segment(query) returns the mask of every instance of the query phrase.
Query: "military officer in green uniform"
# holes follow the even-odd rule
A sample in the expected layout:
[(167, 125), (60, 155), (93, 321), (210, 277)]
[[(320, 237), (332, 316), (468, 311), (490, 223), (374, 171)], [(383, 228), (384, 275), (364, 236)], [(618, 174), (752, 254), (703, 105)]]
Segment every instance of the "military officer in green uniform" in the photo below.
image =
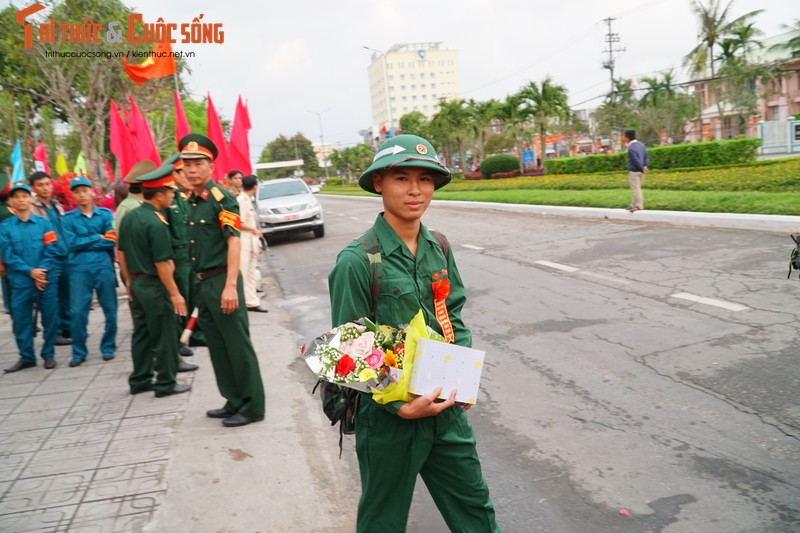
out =
[[(187, 308), (191, 314), (194, 307), (191, 292), (192, 281), (191, 270), (191, 264), (188, 247), (187, 227), (188, 217), (188, 193), (190, 187), (183, 174), (183, 162), (180, 158), (180, 153), (175, 153), (165, 162), (173, 165), (173, 178), (178, 188), (170, 209), (165, 212), (169, 221), (175, 254), (175, 279), (180, 291), (187, 303)], [(203, 346), (207, 345), (201, 330), (196, 324), (190, 339), (190, 344)], [(187, 357), (193, 355), (192, 349), (184, 345), (179, 348), (179, 354)], [(179, 372), (185, 367), (186, 363), (180, 363)], [(179, 325), (181, 333), (185, 325), (185, 322)]]
[[(435, 190), (450, 182), (450, 172), (437, 160), (435, 150), (427, 140), (413, 135), (399, 135), (384, 143), (378, 151), (372, 164), (360, 178), (359, 184), (365, 191), (382, 195), (384, 211), (364, 236), (379, 245), (382, 269), (379, 291), (373, 310), (372, 285), (367, 247), (361, 237), (341, 251), (329, 276), (333, 326), (367, 316), (378, 324), (396, 325), (408, 323), (421, 308), (427, 323), (457, 345), (471, 346), (472, 335), (461, 319), (461, 310), (466, 300), (465, 289), (449, 246), (442, 235), (441, 242), (420, 222)], [(499, 531), (487, 486), (482, 476), (472, 428), (465, 414), (466, 406), (455, 405), (455, 391), (450, 391), (448, 400), (437, 401), (441, 388), (429, 395), (416, 397), (413, 401), (378, 405), (365, 392), (355, 417), (356, 445), (363, 492), (358, 506), (357, 532), (405, 532), (416, 476), (421, 476), (451, 531), (467, 533)], [(449, 279), (449, 291), (438, 291), (434, 300), (434, 283)]]
[[(127, 213), (119, 227), (119, 262), (126, 284), (134, 325), (132, 340), (133, 371), (129, 376), (129, 387), (132, 394), (154, 390), (156, 398), (190, 391), (192, 386), (177, 383), (176, 378), (178, 359), (176, 348), (178, 341), (176, 319), (187, 314), (185, 301), (174, 280), (173, 248), (169, 231), (169, 224), (162, 211), (171, 205), (175, 189), (171, 164), (137, 177), (143, 188), (143, 204)], [(153, 379), (154, 370), (156, 375), (155, 383)]]
[(179, 149), (184, 165), (184, 175), (193, 189), (189, 199), (188, 238), (194, 283), (192, 294), (199, 313), (198, 321), (203, 329), (214, 369), (219, 390), (227, 402), (222, 408), (209, 410), (207, 416), (220, 419), (225, 427), (236, 427), (263, 420), (265, 407), (264, 390), (257, 358), (249, 334), (249, 323), (244, 299), (242, 278), (239, 272), (240, 224), (238, 204), (232, 194), (210, 181), (218, 148), (204, 135), (190, 134), (179, 140)]
[[(177, 173), (176, 168), (176, 163), (180, 162), (180, 154), (177, 153), (167, 159), (160, 171), (162, 173), (166, 172), (168, 164), (177, 188), (170, 207), (163, 211), (168, 222), (173, 249), (174, 278), (179, 290), (187, 303), (187, 310), (191, 311), (190, 299), (189, 295), (191, 270), (188, 251), (188, 240), (186, 236), (186, 228), (188, 212), (187, 195), (180, 189), (180, 184), (175, 177)], [(197, 370), (198, 366), (179, 359), (178, 372), (184, 372)], [(193, 351), (186, 346), (178, 344), (178, 353), (182, 356), (188, 357), (193, 355)], [(177, 322), (176, 326), (179, 337), (187, 321), (182, 319)]]

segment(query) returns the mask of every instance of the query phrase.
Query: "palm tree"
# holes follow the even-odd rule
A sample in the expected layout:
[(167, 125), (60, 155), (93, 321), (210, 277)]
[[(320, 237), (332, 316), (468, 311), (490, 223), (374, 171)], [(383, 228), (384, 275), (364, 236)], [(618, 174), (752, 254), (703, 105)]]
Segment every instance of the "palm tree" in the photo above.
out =
[[(441, 133), (443, 133), (446, 139), (455, 141), (462, 168), (465, 164), (466, 153), (465, 146), (466, 140), (475, 135), (474, 125), (469, 109), (465, 100), (461, 99), (441, 102), (437, 113), (431, 120), (432, 126)], [(452, 161), (448, 162), (452, 165)]]
[(660, 80), (654, 77), (645, 77), (640, 80), (647, 85), (647, 92), (640, 98), (639, 105), (643, 107), (657, 107), (664, 100), (673, 98), (675, 95), (675, 90), (673, 86), (673, 75), (672, 71), (667, 71)]
[(470, 99), (467, 103), (478, 137), (478, 150), (480, 159), (484, 159), (484, 148), (494, 120), (498, 118), (500, 111), (501, 103), (497, 100), (493, 98), (486, 101), (477, 101)]
[(524, 95), (520, 91), (511, 95), (507, 95), (505, 99), (499, 107), (497, 117), (503, 122), (505, 130), (513, 134), (516, 148), (520, 154), (520, 171), (523, 170), (521, 153), (523, 149), (523, 135), (526, 122), (530, 116), (530, 108), (525, 101)]
[[(690, 65), (690, 72), (696, 75), (705, 73), (708, 66), (711, 80), (716, 78), (716, 63), (719, 57), (715, 55), (715, 49), (725, 34), (729, 32), (731, 28), (740, 23), (746, 23), (764, 10), (755, 10), (739, 17), (733, 21), (729, 21), (729, 13), (733, 4), (733, 0), (723, 6), (723, 0), (708, 0), (708, 4), (704, 5), (700, 0), (691, 0), (691, 9), (697, 17), (699, 26), (698, 35), (700, 42), (685, 58), (685, 62)], [(721, 126), (722, 116), (722, 109), (719, 97), (715, 96), (718, 114), (718, 125)]]
[(791, 32), (792, 31), (797, 32), (797, 34), (787, 41), (783, 43), (779, 43), (770, 47), (770, 50), (783, 50), (792, 53), (800, 52), (800, 19), (795, 19), (794, 25), (781, 25), (781, 28)]
[(572, 112), (568, 102), (568, 93), (566, 87), (554, 83), (548, 75), (538, 86), (535, 82), (531, 82), (520, 91), (529, 109), (529, 113), (533, 118), (534, 125), (539, 130), (541, 146), (541, 158), (545, 158), (545, 138), (548, 127), (554, 119), (560, 122), (565, 122)]

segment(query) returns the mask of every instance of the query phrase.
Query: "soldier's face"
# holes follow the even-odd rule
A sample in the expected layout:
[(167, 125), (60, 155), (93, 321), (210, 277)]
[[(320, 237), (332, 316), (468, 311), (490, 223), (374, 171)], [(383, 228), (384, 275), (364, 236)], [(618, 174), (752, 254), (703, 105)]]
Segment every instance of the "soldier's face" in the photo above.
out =
[(31, 194), (24, 190), (18, 190), (9, 196), (8, 203), (12, 209), (19, 213), (29, 212), (33, 202), (33, 198)]
[(385, 211), (388, 217), (407, 222), (420, 219), (430, 203), (435, 188), (434, 177), (432, 171), (419, 167), (398, 167), (386, 170), (374, 176), (374, 189), (381, 194)]
[(44, 200), (49, 200), (52, 196), (52, 192), (53, 188), (52, 181), (50, 178), (45, 177), (45, 178), (38, 179), (31, 184), (31, 187), (38, 197)]
[(76, 202), (78, 206), (86, 207), (90, 205), (94, 198), (94, 193), (92, 189), (86, 186), (76, 186), (72, 191), (72, 195)]
[(184, 165), (183, 169), (185, 176), (192, 188), (198, 190), (203, 188), (211, 178), (211, 175), (214, 168), (214, 164), (209, 159), (204, 158), (200, 159), (188, 159), (184, 160)]
[(162, 209), (169, 208), (175, 195), (175, 190), (170, 188), (155, 194), (153, 198), (153, 202), (157, 208)]

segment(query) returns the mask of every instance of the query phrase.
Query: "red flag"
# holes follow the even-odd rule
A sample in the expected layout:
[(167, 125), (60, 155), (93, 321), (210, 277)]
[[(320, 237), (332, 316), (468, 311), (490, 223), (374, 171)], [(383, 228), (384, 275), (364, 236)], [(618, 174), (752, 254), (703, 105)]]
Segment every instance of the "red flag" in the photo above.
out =
[(109, 183), (113, 184), (115, 182), (113, 170), (112, 169), (109, 161), (107, 157), (104, 160), (104, 168), (108, 182)]
[(123, 177), (128, 173), (135, 163), (140, 160), (138, 155), (139, 151), (137, 143), (126, 126), (115, 103), (112, 99), (110, 113), (110, 145), (111, 151), (117, 159), (120, 172)]
[(216, 112), (211, 98), (209, 93), (208, 97), (207, 118), (207, 137), (214, 143), (218, 150), (218, 155), (214, 162), (215, 167), (213, 171), (212, 177), (215, 182), (223, 181), (230, 169), (229, 167), (227, 151), (227, 144), (219, 118)]
[(159, 167), (162, 163), (160, 156), (146, 119), (137, 106), (132, 96), (128, 95), (131, 106), (131, 110), (128, 121), (128, 128), (131, 133), (136, 139), (139, 150), (139, 160), (147, 159), (153, 162)]
[(250, 159), (250, 153), (248, 135), (248, 130), (251, 129), (251, 125), (247, 109), (242, 102), (241, 96), (239, 97), (236, 108), (233, 125), (231, 130), (230, 141), (228, 148), (228, 162), (231, 169), (238, 169), (245, 175), (253, 174)]
[(165, 42), (156, 44), (151, 56), (138, 65), (130, 65), (125, 57), (122, 58), (122, 63), (125, 70), (132, 81), (138, 85), (142, 85), (146, 80), (159, 78), (175, 74), (176, 70), (175, 62), (172, 56), (171, 46), (169, 42)]
[(177, 90), (174, 91), (175, 109), (175, 122), (176, 144), (176, 150), (178, 145), (179, 140), (186, 135), (192, 132), (191, 131), (188, 121), (184, 112), (180, 97)]
[(45, 144), (41, 141), (35, 150), (34, 149), (33, 155), (35, 162), (35, 167), (37, 171), (43, 171), (49, 175), (50, 171), (47, 159)]

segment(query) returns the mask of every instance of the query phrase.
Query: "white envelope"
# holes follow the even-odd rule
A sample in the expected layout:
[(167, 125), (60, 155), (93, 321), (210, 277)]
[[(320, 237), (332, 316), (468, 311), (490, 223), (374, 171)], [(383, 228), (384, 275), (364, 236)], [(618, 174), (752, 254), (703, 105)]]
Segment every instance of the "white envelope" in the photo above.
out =
[(456, 401), (463, 403), (476, 404), (484, 361), (485, 351), (465, 347), (427, 339), (419, 339), (409, 382), (409, 392), (416, 395), (424, 395), (433, 391), (440, 386), (443, 388), (439, 397), (444, 399), (448, 398), (452, 389), (457, 388)]

